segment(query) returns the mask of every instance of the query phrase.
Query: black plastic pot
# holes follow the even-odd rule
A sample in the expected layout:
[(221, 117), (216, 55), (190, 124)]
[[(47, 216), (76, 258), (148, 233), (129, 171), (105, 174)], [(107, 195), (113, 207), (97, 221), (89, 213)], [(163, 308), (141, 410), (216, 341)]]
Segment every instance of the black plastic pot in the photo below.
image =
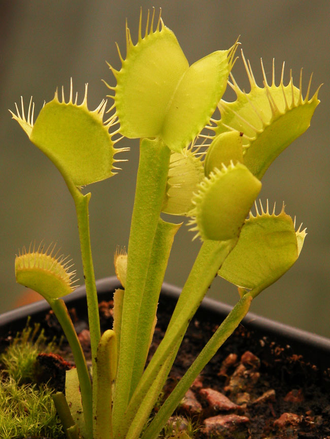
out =
[[(330, 368), (330, 339), (323, 337), (301, 330), (249, 313), (242, 323), (247, 328), (252, 330), (260, 337), (268, 336), (278, 343), (284, 346), (290, 346), (290, 350), (292, 354), (303, 355), (305, 359), (324, 370)], [(0, 315), (0, 335), (3, 336), (9, 332), (15, 333), (25, 327), (29, 315), (35, 321), (41, 321), (44, 315), (50, 308), (47, 302), (43, 300), (14, 310)], [(220, 324), (222, 320), (226, 317), (232, 308), (225, 304), (206, 298), (203, 301), (197, 313), (199, 319)], [(116, 277), (110, 277), (97, 281), (97, 288), (99, 301), (106, 300), (110, 300), (115, 289), (121, 287)], [(74, 292), (65, 298), (65, 301), (69, 307), (74, 307), (79, 314), (85, 315), (87, 312), (87, 307), (84, 287), (80, 287)], [(173, 304), (173, 308), (180, 293), (180, 289), (174, 286), (164, 283), (161, 296), (159, 308), (162, 309), (162, 303)]]

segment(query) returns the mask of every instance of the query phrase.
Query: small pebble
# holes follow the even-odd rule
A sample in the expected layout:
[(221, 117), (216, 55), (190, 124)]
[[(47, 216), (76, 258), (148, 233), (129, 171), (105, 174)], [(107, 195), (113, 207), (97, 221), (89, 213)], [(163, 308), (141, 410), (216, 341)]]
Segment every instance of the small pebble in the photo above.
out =
[(279, 428), (283, 428), (291, 426), (296, 426), (300, 423), (302, 419), (301, 416), (298, 415), (293, 413), (283, 413), (275, 422), (274, 420), (274, 425)]
[(240, 409), (240, 406), (239, 406), (233, 402), (227, 397), (221, 393), (210, 388), (206, 388), (201, 390), (200, 391), (200, 395), (204, 397), (210, 407), (211, 408), (216, 411), (226, 411)]
[(192, 415), (194, 414), (198, 414), (202, 412), (202, 407), (200, 403), (198, 401), (193, 391), (189, 389), (185, 395), (183, 399), (181, 404), (181, 408), (187, 412)]
[(202, 428), (202, 432), (206, 435), (214, 435), (214, 437), (218, 437), (219, 434), (226, 432), (226, 435), (236, 432), (246, 425), (246, 424), (250, 422), (249, 418), (245, 416), (241, 416), (234, 414), (230, 414), (228, 415), (220, 415), (213, 417), (205, 419), (204, 422), (205, 427)]
[(270, 389), (272, 390), (267, 391), (264, 393), (259, 397), (253, 401), (253, 404), (261, 404), (268, 401), (274, 401), (275, 399), (276, 393), (274, 389)]
[(91, 340), (90, 335), (90, 331), (86, 329), (84, 329), (78, 334), (78, 338), (80, 342), (83, 349), (90, 349), (91, 345), (90, 346)]
[(250, 367), (255, 369), (259, 369), (260, 365), (260, 361), (258, 357), (257, 357), (252, 353), (250, 351), (246, 351), (241, 357), (241, 363), (245, 365), (246, 366), (250, 366)]
[(237, 358), (238, 358), (237, 354), (231, 353), (223, 360), (218, 376), (227, 376), (227, 373), (229, 368), (234, 366), (237, 362)]
[(250, 402), (251, 398), (250, 394), (246, 392), (242, 393), (238, 393), (236, 396), (236, 403), (241, 406), (244, 405), (248, 404)]
[(284, 401), (294, 403), (300, 403), (304, 401), (304, 396), (301, 389), (297, 390), (298, 389), (293, 389), (292, 391), (288, 392), (288, 394), (284, 397)]
[(235, 370), (233, 374), (230, 379), (228, 386), (225, 387), (225, 391), (229, 391), (231, 393), (240, 393), (243, 391), (248, 391), (254, 388), (255, 385), (258, 381), (260, 377), (260, 373), (256, 371), (256, 368), (248, 369), (244, 364), (240, 364)]
[(199, 375), (194, 381), (192, 384), (192, 389), (197, 390), (201, 389), (202, 387), (203, 389), (203, 377), (202, 377)]
[(100, 318), (106, 319), (112, 319), (113, 317), (113, 301), (108, 302), (104, 301), (100, 302), (99, 305)]

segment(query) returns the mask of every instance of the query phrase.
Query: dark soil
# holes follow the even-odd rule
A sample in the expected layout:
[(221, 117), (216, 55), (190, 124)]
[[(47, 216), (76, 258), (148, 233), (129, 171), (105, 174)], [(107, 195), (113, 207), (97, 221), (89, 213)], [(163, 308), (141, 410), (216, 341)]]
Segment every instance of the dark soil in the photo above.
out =
[[(266, 438), (330, 438), (330, 371), (321, 371), (313, 365), (311, 359), (305, 359), (292, 353), (290, 346), (281, 346), (274, 341), (255, 333), (241, 325), (218, 352), (195, 382), (180, 409), (179, 414), (191, 416), (201, 425), (200, 437), (259, 439)], [(204, 322), (195, 318), (192, 322), (184, 339), (181, 350), (171, 373), (170, 381), (176, 382), (181, 376), (218, 327), (213, 323)], [(155, 335), (161, 339), (166, 322), (160, 321), (160, 328)]]
[[(187, 426), (187, 420), (192, 421), (193, 428), (197, 430), (194, 438), (255, 439), (277, 438), (282, 439), (298, 439), (303, 438), (330, 439), (330, 370), (324, 371), (320, 370), (306, 359), (293, 354), (290, 346), (282, 346), (270, 339), (240, 326), (234, 334), (219, 351), (195, 382), (171, 420), (173, 424), (184, 430)], [(214, 323), (201, 321), (197, 316), (191, 323), (183, 342), (164, 391), (166, 397), (218, 327)], [(163, 337), (174, 305), (161, 300), (157, 327), (151, 349), (151, 355)], [(39, 361), (44, 374), (43, 380), (58, 379), (68, 366), (68, 362), (58, 364), (58, 358), (48, 359), (41, 355)], [(88, 324), (72, 309), (71, 314), (81, 341), (87, 356), (90, 350)], [(112, 327), (112, 301), (100, 303), (101, 322), (103, 330)], [(54, 316), (50, 311), (45, 320), (51, 336), (60, 337), (61, 331)], [(64, 343), (62, 354), (66, 361), (71, 361), (69, 350)], [(52, 363), (57, 364), (54, 371)], [(63, 386), (63, 379), (59, 387)]]
[[(178, 416), (189, 416), (201, 427), (200, 432), (196, 437), (207, 438), (211, 437), (232, 439), (301, 438), (330, 439), (330, 370), (322, 371), (305, 359), (292, 353), (290, 346), (281, 346), (274, 341), (251, 331), (241, 325), (218, 352), (195, 382), (177, 413)], [(215, 331), (218, 326), (213, 323), (202, 321), (195, 317), (190, 325), (171, 373), (166, 390), (169, 391), (181, 377)], [(156, 345), (162, 339), (169, 318), (162, 315), (159, 319), (159, 326), (155, 333), (154, 341)]]

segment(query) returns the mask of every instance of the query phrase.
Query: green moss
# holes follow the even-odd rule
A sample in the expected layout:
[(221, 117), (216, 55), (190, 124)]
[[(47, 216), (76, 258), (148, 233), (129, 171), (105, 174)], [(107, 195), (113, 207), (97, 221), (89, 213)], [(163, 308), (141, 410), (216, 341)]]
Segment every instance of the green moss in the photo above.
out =
[(53, 342), (47, 345), (43, 332), (39, 332), (39, 326), (37, 325), (32, 328), (28, 326), (19, 334), (15, 338), (4, 354), (0, 357), (2, 372), (0, 379), (0, 435), (1, 439), (22, 439), (27, 437), (42, 436), (59, 439), (64, 438), (63, 429), (56, 413), (55, 407), (52, 398), (52, 389), (45, 385), (40, 386), (33, 383), (34, 367), (37, 356), (41, 351), (48, 351), (54, 348)]
[(0, 362), (2, 363), (4, 371), (12, 378), (19, 383), (27, 383), (33, 381), (34, 367), (37, 356), (40, 352), (53, 352), (57, 348), (53, 342), (47, 343), (45, 336), (43, 331), (39, 331), (41, 325), (35, 324), (33, 328), (30, 326), (28, 321), (27, 325), (21, 333), (18, 333), (13, 341), (7, 349), (5, 353), (0, 356)]
[(2, 379), (0, 390), (0, 437), (3, 439), (16, 439), (25, 438), (31, 436), (44, 436), (58, 439), (64, 437), (63, 429), (57, 416), (53, 401), (51, 395), (52, 391), (45, 386), (41, 388), (33, 384), (28, 384), (18, 385), (12, 378)]

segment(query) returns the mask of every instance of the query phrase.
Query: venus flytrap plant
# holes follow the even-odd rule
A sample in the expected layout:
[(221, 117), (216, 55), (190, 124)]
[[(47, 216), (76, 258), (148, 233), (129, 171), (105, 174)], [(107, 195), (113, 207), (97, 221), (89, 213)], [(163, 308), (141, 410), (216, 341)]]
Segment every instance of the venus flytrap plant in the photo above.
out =
[[(170, 151), (181, 152), (208, 123), (226, 87), (227, 79), (232, 66), (236, 45), (228, 51), (217, 51), (190, 66), (173, 32), (164, 26), (160, 15), (154, 32), (153, 28), (154, 18), (153, 12), (150, 25), (148, 16), (144, 38), (142, 35), (142, 25), (140, 20), (138, 43), (133, 45), (130, 33), (126, 28), (126, 60), (119, 53), (122, 64), (120, 72), (112, 69), (118, 84), (113, 88), (115, 113), (120, 123), (120, 132), (128, 138), (141, 138), (140, 159), (136, 190), (136, 195), (132, 219), (127, 266), (127, 275), (122, 318), (125, 322), (121, 330), (121, 345), (124, 349), (119, 348), (119, 364), (114, 403), (115, 419), (120, 420), (123, 416), (131, 396), (143, 371), (151, 331), (144, 329), (152, 327), (154, 316), (150, 312), (147, 323), (145, 313), (150, 308), (141, 306), (145, 296), (144, 290), (150, 262), (156, 254), (152, 248), (166, 187), (170, 158)], [(153, 288), (153, 298), (149, 297), (149, 305), (155, 312), (158, 299), (159, 289)], [(156, 272), (161, 273), (162, 269), (159, 265)], [(156, 139), (147, 141), (147, 137)], [(155, 173), (159, 168), (162, 173)], [(153, 279), (150, 275), (148, 284)], [(155, 202), (152, 207), (151, 200)]]
[[(106, 101), (93, 111), (87, 108), (87, 89), (82, 103), (78, 104), (71, 84), (69, 102), (56, 96), (45, 105), (34, 123), (33, 118), (34, 107), (31, 101), (26, 118), (23, 105), (13, 114), (32, 142), (48, 156), (62, 173), (76, 206), (90, 324), (92, 356), (92, 380), (89, 375), (79, 342), (61, 297), (72, 292), (72, 276), (65, 261), (40, 248), (22, 252), (16, 259), (16, 281), (36, 290), (48, 300), (63, 327), (74, 354), (78, 372), (67, 373), (66, 394), (69, 404), (59, 394), (55, 399), (69, 436), (91, 439), (155, 439), (196, 377), (245, 316), (254, 297), (285, 273), (299, 257), (306, 231), (296, 230), (292, 220), (283, 210), (277, 215), (261, 205), (254, 215), (249, 212), (261, 190), (261, 179), (270, 164), (292, 141), (306, 130), (318, 102), (317, 92), (309, 99), (310, 85), (303, 99), (301, 79), (299, 89), (293, 85), (292, 74), (288, 86), (283, 85), (283, 68), (280, 85), (276, 87), (274, 69), (271, 86), (264, 75), (264, 87), (257, 86), (249, 63), (243, 58), (251, 87), (249, 94), (242, 91), (231, 74), (238, 42), (229, 49), (213, 52), (190, 66), (174, 34), (153, 11), (148, 17), (143, 33), (141, 12), (137, 43), (133, 43), (130, 31), (126, 25), (126, 57), (118, 50), (122, 66), (118, 71), (111, 67), (117, 85), (111, 86), (113, 103), (109, 110), (110, 116), (103, 123)], [(114, 327), (101, 336), (89, 231), (88, 206), (91, 194), (83, 195), (81, 187), (110, 177), (114, 174), (115, 154), (119, 152), (114, 146), (121, 136), (140, 139), (140, 156), (128, 249), (128, 253), (115, 253), (116, 273), (124, 288), (114, 293)], [(187, 328), (214, 278), (218, 274), (239, 287), (241, 298), (150, 423), (148, 418), (158, 400)], [(164, 337), (147, 368), (146, 361), (155, 326), (158, 300), (175, 234), (182, 225), (163, 221), (161, 213), (189, 217), (188, 225), (203, 242), (181, 294)], [(229, 77), (237, 98), (232, 104), (221, 100)], [(219, 121), (211, 119), (217, 107), (222, 115)], [(209, 130), (203, 143), (199, 143), (204, 129)]]

